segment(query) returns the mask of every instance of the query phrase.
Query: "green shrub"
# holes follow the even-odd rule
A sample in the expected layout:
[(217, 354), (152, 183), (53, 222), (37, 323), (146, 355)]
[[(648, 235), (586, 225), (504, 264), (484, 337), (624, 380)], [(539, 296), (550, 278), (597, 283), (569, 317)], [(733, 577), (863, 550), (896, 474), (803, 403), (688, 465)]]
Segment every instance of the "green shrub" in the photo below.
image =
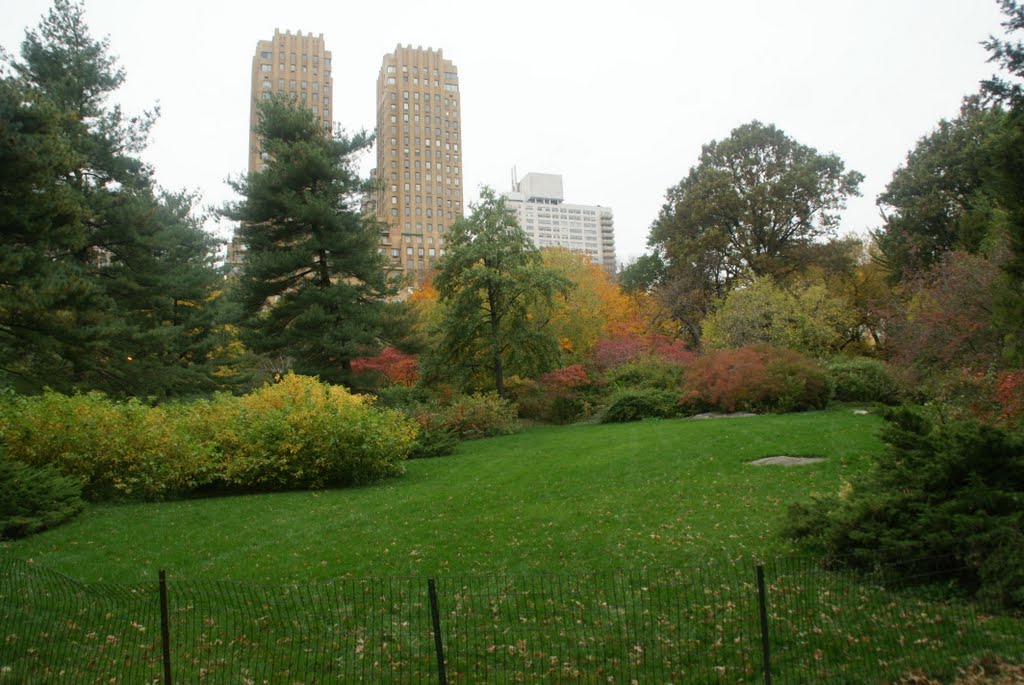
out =
[(472, 439), (507, 434), (515, 431), (517, 427), (517, 410), (512, 402), (502, 399), (495, 393), (456, 396), (447, 406), (432, 407), (423, 411), (417, 418), (420, 424), (428, 430), (443, 430), (453, 433), (461, 439)]
[(629, 362), (609, 369), (604, 376), (605, 383), (614, 388), (636, 390), (648, 389), (663, 390), (678, 393), (684, 376), (684, 368), (679, 364), (650, 359)]
[(454, 452), (459, 442), (458, 436), (451, 432), (443, 429), (422, 429), (412, 447), (409, 453), (409, 459), (417, 459), (432, 458), (450, 455)]
[(913, 583), (915, 577), (929, 577), (933, 582), (955, 580), (965, 592), (1018, 609), (1024, 607), (1024, 437), (974, 422), (936, 423), (907, 409), (889, 410), (883, 438), (887, 446), (873, 470), (838, 495), (792, 506), (783, 534), (821, 553), (829, 565), (868, 569), (880, 564), (891, 564), (902, 571), (903, 580)]
[(664, 390), (648, 389), (624, 391), (614, 397), (600, 420), (605, 423), (630, 422), (650, 418), (667, 418), (679, 414), (678, 394)]
[(712, 351), (695, 361), (688, 369), (683, 384), (681, 404), (688, 411), (718, 411), (785, 412), (824, 408), (827, 404), (831, 389), (827, 373), (813, 360), (793, 351), (758, 345), (731, 350)]
[(834, 398), (841, 401), (856, 402), (877, 402), (891, 405), (899, 403), (899, 388), (897, 383), (886, 364), (878, 360), (865, 357), (836, 357), (827, 363), (827, 368), (834, 387)]
[(35, 467), (0, 457), (0, 538), (7, 539), (21, 538), (56, 526), (76, 516), (85, 507), (81, 497), (81, 485), (76, 479), (60, 475), (57, 470), (49, 466)]

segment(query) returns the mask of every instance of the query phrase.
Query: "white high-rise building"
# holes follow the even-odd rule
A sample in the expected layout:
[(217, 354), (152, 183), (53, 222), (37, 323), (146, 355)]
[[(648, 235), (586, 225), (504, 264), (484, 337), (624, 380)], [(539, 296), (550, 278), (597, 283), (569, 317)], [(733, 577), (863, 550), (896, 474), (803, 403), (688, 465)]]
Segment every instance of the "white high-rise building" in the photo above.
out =
[(514, 190), (504, 194), (507, 207), (516, 213), (520, 225), (537, 247), (561, 247), (585, 253), (593, 263), (602, 265), (609, 273), (614, 274), (616, 269), (612, 209), (596, 205), (566, 204), (564, 200), (562, 176), (554, 174), (528, 173), (514, 185)]

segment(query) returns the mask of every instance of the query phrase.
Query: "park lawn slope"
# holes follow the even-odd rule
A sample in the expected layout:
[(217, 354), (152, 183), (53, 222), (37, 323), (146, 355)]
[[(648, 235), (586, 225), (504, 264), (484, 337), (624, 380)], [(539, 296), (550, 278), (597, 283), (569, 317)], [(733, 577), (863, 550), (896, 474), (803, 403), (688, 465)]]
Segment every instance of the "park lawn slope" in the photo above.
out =
[[(409, 462), (406, 476), (363, 488), (213, 498), (161, 503), (96, 506), (73, 523), (26, 540), (4, 545), (3, 555), (30, 560), (83, 580), (130, 582), (153, 579), (159, 567), (178, 577), (286, 582), (345, 576), (417, 576), (455, 573), (600, 571), (620, 568), (675, 567), (708, 559), (779, 556), (792, 550), (776, 533), (787, 506), (816, 492), (833, 492), (864, 467), (880, 448), (878, 416), (854, 414), (847, 405), (826, 411), (710, 420), (669, 420), (622, 424), (532, 428), (511, 436), (465, 443), (451, 457)], [(777, 455), (822, 456), (825, 462), (799, 467), (756, 467), (747, 463), (758, 458)]]

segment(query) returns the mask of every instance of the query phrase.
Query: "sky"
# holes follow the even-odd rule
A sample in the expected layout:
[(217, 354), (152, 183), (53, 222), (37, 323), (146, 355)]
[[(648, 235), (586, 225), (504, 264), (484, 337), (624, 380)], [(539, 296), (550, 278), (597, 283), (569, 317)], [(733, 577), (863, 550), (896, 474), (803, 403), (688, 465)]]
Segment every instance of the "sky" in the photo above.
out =
[[(481, 0), (358, 2), (271, 2), (264, 0), (84, 0), (86, 20), (95, 38), (106, 36), (128, 79), (112, 99), (131, 114), (159, 105), (160, 115), (144, 155), (163, 188), (197, 190), (212, 209), (235, 198), (225, 179), (243, 173), (247, 162), (251, 67), (257, 41), (271, 39), (275, 29), (322, 34), (333, 58), (334, 118), (350, 132), (374, 127), (375, 87), (383, 56), (400, 44), (440, 49), (459, 69), (466, 202), (474, 202), (482, 185), (509, 191), (513, 171), (563, 174), (566, 203), (609, 205), (614, 211), (617, 255), (621, 264), (645, 253), (648, 232), (663, 203), (666, 190), (683, 179), (698, 160), (702, 146), (753, 120), (774, 124), (798, 142), (838, 156), (865, 177), (860, 196), (849, 201), (840, 232), (864, 235), (881, 222), (875, 201), (912, 147), (944, 118), (956, 117), (962, 99), (994, 72), (980, 41), (1003, 30), (996, 0), (637, 0), (611, 3), (520, 0), (506, 5)], [(0, 47), (17, 54), (26, 29), (37, 26), (50, 0), (0, 0)], [(223, 220), (208, 227), (222, 237), (230, 236), (231, 225)], [(368, 154), (361, 166), (367, 174), (375, 160)]]

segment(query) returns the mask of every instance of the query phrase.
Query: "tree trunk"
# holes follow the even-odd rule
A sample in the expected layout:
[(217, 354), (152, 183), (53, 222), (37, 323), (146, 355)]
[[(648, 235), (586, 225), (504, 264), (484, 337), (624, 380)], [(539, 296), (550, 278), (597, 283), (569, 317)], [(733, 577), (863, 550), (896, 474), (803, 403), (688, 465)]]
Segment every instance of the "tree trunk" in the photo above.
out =
[(501, 343), (499, 337), (499, 319), (495, 307), (496, 296), (489, 287), (488, 292), (488, 301), (490, 321), (491, 337), (493, 349), (493, 358), (495, 383), (497, 392), (500, 398), (505, 398), (505, 393), (503, 379), (503, 362), (501, 350)]

